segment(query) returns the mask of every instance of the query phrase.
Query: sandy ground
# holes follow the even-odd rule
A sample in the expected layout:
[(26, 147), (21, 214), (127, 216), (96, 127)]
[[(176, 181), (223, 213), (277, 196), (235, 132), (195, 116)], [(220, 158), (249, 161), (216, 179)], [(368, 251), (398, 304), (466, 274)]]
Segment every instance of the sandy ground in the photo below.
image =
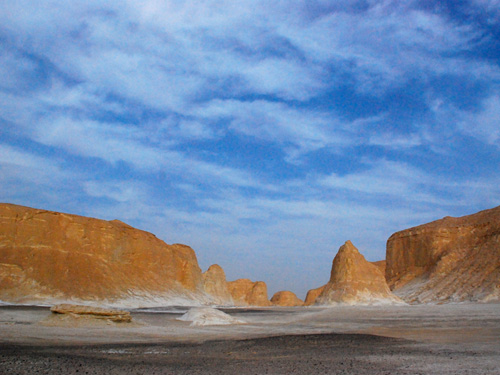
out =
[(248, 324), (219, 326), (190, 326), (188, 322), (176, 320), (187, 310), (170, 308), (158, 313), (151, 310), (132, 310), (134, 325), (94, 325), (85, 323), (74, 326), (47, 326), (48, 308), (0, 306), (0, 374), (260, 374), (500, 374), (500, 304), (457, 304), (446, 305), (371, 307), (228, 309), (223, 311)]

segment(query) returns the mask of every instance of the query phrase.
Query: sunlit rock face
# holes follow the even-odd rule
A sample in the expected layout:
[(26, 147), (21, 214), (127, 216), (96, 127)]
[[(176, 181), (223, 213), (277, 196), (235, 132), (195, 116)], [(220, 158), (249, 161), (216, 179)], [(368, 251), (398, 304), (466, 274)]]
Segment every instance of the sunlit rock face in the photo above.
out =
[(221, 305), (234, 305), (233, 299), (229, 290), (224, 270), (219, 265), (215, 264), (208, 268), (208, 269), (203, 275), (204, 289), (207, 294), (211, 296), (216, 304)]
[(305, 306), (309, 306), (313, 305), (318, 297), (323, 291), (326, 286), (327, 285), (324, 285), (318, 288), (309, 290), (306, 295), (306, 298), (304, 304)]
[(386, 265), (386, 260), (382, 260), (378, 261), (372, 262), (371, 263), (379, 268), (384, 275), (385, 275)]
[(270, 299), (272, 305), (281, 306), (290, 306), (288, 307), (300, 306), (304, 305), (304, 301), (303, 301), (296, 296), (293, 292), (289, 291), (280, 291), (276, 293), (275, 293), (271, 299), (271, 301)]
[(180, 303), (180, 301), (202, 301), (207, 298), (204, 291), (202, 274), (194, 252), (190, 247), (178, 244), (169, 245), (147, 232), (136, 229), (117, 220), (108, 221), (0, 203), (0, 300), (15, 303), (55, 303), (65, 301), (105, 301), (119, 305)]
[(369, 262), (361, 255), (356, 247), (348, 240), (339, 250), (333, 261), (330, 279), (319, 296), (316, 298), (315, 304), (320, 305), (343, 304), (351, 305), (362, 304), (376, 304), (401, 303), (402, 301), (391, 292), (382, 273), (378, 267)]
[(500, 206), (471, 215), (458, 218), (449, 217), (392, 234), (387, 243), (387, 255), (386, 278), (391, 289), (405, 300), (412, 303), (467, 301), (486, 301), (499, 300), (500, 296)]
[(269, 306), (272, 304), (268, 299), (267, 285), (261, 281), (254, 282), (248, 279), (239, 279), (237, 280), (228, 282), (228, 287), (231, 294), (234, 302), (236, 306)]

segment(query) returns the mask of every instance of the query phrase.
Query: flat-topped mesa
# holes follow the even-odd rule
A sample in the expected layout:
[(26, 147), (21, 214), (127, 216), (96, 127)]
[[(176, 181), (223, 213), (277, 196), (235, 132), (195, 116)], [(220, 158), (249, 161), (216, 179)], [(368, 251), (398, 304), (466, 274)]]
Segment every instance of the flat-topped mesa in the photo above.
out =
[(386, 276), (389, 285), (394, 292), (408, 302), (413, 303), (469, 301), (485, 301), (500, 300), (500, 206), (471, 215), (458, 218), (449, 217), (395, 233), (388, 239), (386, 257), (387, 261)]
[(293, 292), (289, 291), (279, 291), (274, 294), (270, 301), (272, 305), (279, 306), (287, 306), (289, 307), (302, 306), (304, 305), (304, 301), (303, 301), (296, 296)]
[(65, 301), (95, 302), (100, 305), (103, 300), (109, 305), (125, 306), (177, 303), (199, 303), (207, 298), (203, 286), (203, 278), (193, 249), (181, 244), (168, 245), (150, 233), (136, 229), (117, 220), (108, 221), (8, 204), (0, 204), (0, 300), (15, 303), (57, 303)]
[(347, 241), (339, 250), (333, 261), (330, 280), (326, 285), (321, 293), (317, 298), (315, 304), (321, 305), (342, 304), (352, 305), (361, 304), (380, 304), (403, 303), (400, 299), (392, 294), (380, 269), (366, 260), (359, 252), (350, 241)]
[(272, 304), (268, 299), (267, 286), (264, 282), (260, 281), (254, 282), (248, 279), (240, 279), (228, 282), (228, 287), (233, 299), (235, 306), (269, 306)]
[(213, 298), (215, 304), (220, 305), (230, 306), (234, 305), (233, 299), (229, 290), (224, 270), (218, 265), (214, 264), (209, 267), (207, 271), (203, 274), (204, 288), (205, 292)]

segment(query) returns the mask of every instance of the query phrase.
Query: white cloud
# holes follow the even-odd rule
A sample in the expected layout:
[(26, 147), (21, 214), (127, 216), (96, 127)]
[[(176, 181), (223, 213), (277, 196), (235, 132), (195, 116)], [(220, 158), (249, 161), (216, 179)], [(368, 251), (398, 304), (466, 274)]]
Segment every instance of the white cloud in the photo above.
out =
[(93, 197), (102, 198), (107, 198), (119, 202), (129, 202), (133, 203), (146, 200), (148, 189), (146, 185), (134, 180), (126, 181), (107, 181), (91, 180), (83, 183), (83, 187), (86, 194)]
[(488, 144), (496, 145), (500, 147), (500, 96), (496, 95), (493, 95), (484, 100), (479, 110), (472, 112), (461, 111), (461, 116), (462, 118), (458, 125), (461, 131), (474, 137)]
[(65, 169), (61, 160), (40, 156), (35, 153), (27, 151), (22, 148), (15, 147), (2, 143), (0, 145), (0, 175), (2, 176), (0, 186), (0, 194), (2, 201), (13, 202), (19, 202), (22, 204), (31, 204), (35, 207), (42, 202), (45, 204), (52, 205), (55, 209), (69, 195), (68, 190), (75, 192), (79, 190), (79, 182), (81, 177), (74, 171), (69, 171)]
[(291, 149), (287, 149), (289, 155), (299, 154), (327, 147), (337, 148), (351, 144), (353, 140), (348, 132), (349, 124), (344, 124), (330, 114), (308, 109), (294, 108), (285, 104), (260, 100), (246, 102), (234, 100), (214, 100), (196, 110), (196, 115), (207, 120), (221, 120), (229, 122), (229, 128), (235, 132), (261, 140), (276, 143), (283, 146), (291, 145)]

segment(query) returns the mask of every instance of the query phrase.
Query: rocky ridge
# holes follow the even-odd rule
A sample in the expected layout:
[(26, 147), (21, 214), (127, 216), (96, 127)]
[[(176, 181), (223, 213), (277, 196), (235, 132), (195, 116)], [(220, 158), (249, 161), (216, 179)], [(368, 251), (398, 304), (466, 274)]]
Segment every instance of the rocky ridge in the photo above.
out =
[(174, 304), (209, 302), (211, 298), (205, 293), (202, 274), (194, 251), (188, 246), (179, 244), (169, 245), (147, 232), (136, 229), (117, 220), (108, 221), (8, 204), (0, 204), (0, 300), (12, 303), (47, 303), (52, 304), (68, 301), (124, 306)]
[(500, 300), (500, 206), (471, 215), (458, 218), (449, 217), (395, 233), (388, 239), (386, 257), (387, 263), (385, 275), (389, 285), (394, 292), (408, 302), (413, 303), (472, 301), (486, 301)]

